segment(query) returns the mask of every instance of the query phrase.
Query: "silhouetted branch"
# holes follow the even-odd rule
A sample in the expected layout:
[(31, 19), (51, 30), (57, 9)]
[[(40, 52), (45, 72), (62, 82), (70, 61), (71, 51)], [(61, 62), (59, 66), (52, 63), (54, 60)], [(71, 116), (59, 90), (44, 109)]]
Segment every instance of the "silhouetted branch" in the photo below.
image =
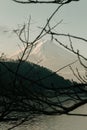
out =
[[(40, 0), (34, 1), (28, 1), (12, 0), (18, 3), (26, 4), (31, 3), (51, 3), (60, 4), (54, 11), (47, 20), (47, 21), (44, 26), (40, 28), (41, 30), (39, 34), (30, 42), (30, 34), (31, 16), (29, 19), (28, 23), (23, 25), (22, 27), (15, 30), (14, 31), (22, 43), (24, 48), (19, 59), (15, 62), (16, 66), (15, 69), (9, 67), (4, 60), (1, 60), (0, 63), (6, 71), (12, 77), (6, 86), (2, 84), (1, 83), (0, 92), (0, 107), (1, 105), (0, 114), (0, 121), (2, 121), (6, 119), (6, 118), (10, 120), (15, 119), (20, 120), (20, 123), (18, 123), (14, 126), (8, 129), (9, 130), (10, 130), (20, 125), (30, 118), (31, 117), (35, 115), (39, 115), (43, 114), (50, 115), (59, 115), (63, 114), (72, 115), (78, 115), (80, 116), (82, 114), (74, 114), (70, 113), (70, 112), (87, 103), (87, 77), (86, 73), (85, 76), (81, 76), (79, 69), (76, 68), (75, 71), (72, 66), (72, 65), (79, 61), (80, 65), (82, 65), (85, 71), (87, 71), (87, 67), (82, 60), (87, 61), (87, 58), (80, 54), (78, 50), (76, 52), (74, 49), (72, 43), (72, 38), (86, 42), (87, 42), (87, 40), (83, 38), (68, 34), (61, 34), (53, 32), (53, 31), (62, 21), (63, 20), (60, 21), (56, 24), (52, 26), (50, 24), (51, 21), (54, 17), (56, 13), (60, 10), (63, 5), (71, 2), (72, 0), (69, 0), (65, 1), (66, 0), (58, 1), (38, 1)], [(46, 36), (46, 35), (50, 35), (52, 40), (56, 41), (57, 43), (63, 47), (76, 55), (78, 59), (77, 60), (62, 67), (57, 69), (56, 71), (43, 76), (38, 74), (38, 70), (34, 72), (34, 67), (32, 67), (28, 70), (27, 74), (27, 75), (22, 73), (21, 66), (22, 66), (24, 62), (26, 64), (27, 59), (28, 59), (33, 48), (34, 47), (40, 42), (37, 42)], [(54, 76), (60, 71), (69, 66), (73, 74), (80, 82), (80, 83), (75, 82), (71, 82), (68, 80), (66, 80), (67, 84), (65, 84), (65, 86), (56, 83), (56, 86), (51, 80), (52, 76)], [(60, 42), (58, 38), (59, 36), (64, 37), (62, 36), (70, 38), (69, 39), (70, 47), (66, 46), (63, 42)], [(12, 116), (15, 111), (17, 115), (13, 117)], [(29, 113), (27, 114), (29, 115), (25, 116), (25, 112)], [(23, 115), (19, 116), (22, 111)], [(50, 82), (47, 82), (48, 78)], [(31, 71), (33, 73), (32, 77)], [(73, 0), (74, 1), (79, 1), (77, 0)], [(1, 76), (3, 77), (4, 73)], [(28, 75), (29, 72), (30, 75)], [(47, 83), (45, 83), (46, 80)], [(83, 113), (82, 116), (84, 116)], [(25, 70), (27, 69), (26, 67)]]
[(78, 0), (66, 0), (68, 1), (64, 0), (42, 0), (44, 1), (40, 0), (24, 0), (26, 1), (22, 0), (12, 0), (12, 1), (22, 4), (67, 4), (73, 1), (80, 1)]

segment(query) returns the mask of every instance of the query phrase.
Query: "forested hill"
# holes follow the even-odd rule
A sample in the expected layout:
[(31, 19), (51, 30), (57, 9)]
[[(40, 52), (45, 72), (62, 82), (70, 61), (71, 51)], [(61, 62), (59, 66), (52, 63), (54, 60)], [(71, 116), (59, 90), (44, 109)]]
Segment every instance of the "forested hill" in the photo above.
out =
[[(52, 88), (61, 88), (59, 89), (63, 88), (68, 87), (72, 85), (72, 84), (73, 83), (68, 80), (66, 80), (62, 77), (48, 69), (38, 65), (31, 63), (22, 61), (22, 62), (19, 68), (17, 73), (15, 74), (16, 71), (19, 63), (19, 61), (0, 61), (0, 89), (4, 91), (4, 90), (7, 91), (13, 90), (12, 89), (15, 85), (15, 88), (19, 89), (19, 92), (22, 89), (23, 90), (26, 89), (24, 90), (30, 89), (36, 92), (46, 92), (47, 88), (49, 90), (50, 88), (54, 89)], [(22, 90), (21, 93), (22, 92), (23, 92)]]

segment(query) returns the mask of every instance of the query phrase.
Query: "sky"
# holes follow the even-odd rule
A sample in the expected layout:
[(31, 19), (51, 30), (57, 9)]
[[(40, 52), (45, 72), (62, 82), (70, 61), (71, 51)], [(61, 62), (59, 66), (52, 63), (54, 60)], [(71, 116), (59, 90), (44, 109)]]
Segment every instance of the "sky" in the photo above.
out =
[[(48, 5), (44, 4), (40, 5), (32, 5), (24, 4), (26, 5), (16, 3), (11, 0), (0, 0), (0, 54), (4, 52), (7, 56), (10, 56), (14, 54), (18, 51), (19, 47), (18, 44), (21, 44), (19, 40), (16, 35), (12, 32), (12, 30), (17, 29), (19, 25), (21, 25), (27, 22), (29, 18), (30, 15), (32, 20), (31, 28), (32, 36), (31, 34), (31, 39), (38, 34), (38, 30), (37, 27), (41, 26), (41, 27), (45, 24), (47, 19), (52, 13), (58, 5), (54, 5), (52, 4)], [(61, 32), (62, 33), (67, 33), (72, 34), (83, 37), (87, 39), (87, 0), (81, 0), (78, 2), (72, 2), (63, 7), (60, 10), (58, 14), (56, 14), (52, 21), (53, 23), (53, 24), (63, 19), (63, 22), (58, 26), (57, 31)], [(86, 52), (87, 50), (87, 43), (80, 42), (76, 42), (75, 44), (74, 42), (74, 46), (80, 50), (83, 55), (87, 56)], [(54, 49), (53, 51), (55, 51)]]

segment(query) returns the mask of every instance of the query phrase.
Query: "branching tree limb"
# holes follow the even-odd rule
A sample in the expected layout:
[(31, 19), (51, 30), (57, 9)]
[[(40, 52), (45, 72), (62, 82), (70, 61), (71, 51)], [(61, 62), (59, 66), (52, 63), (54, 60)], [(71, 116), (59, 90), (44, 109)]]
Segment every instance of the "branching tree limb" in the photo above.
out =
[(73, 1), (80, 1), (78, 0), (42, 0), (44, 1), (40, 0), (12, 0), (12, 1), (23, 4), (67, 4)]
[[(71, 112), (72, 111), (83, 105), (87, 103), (87, 73), (86, 75), (87, 69), (86, 63), (85, 65), (83, 61), (87, 62), (87, 58), (81, 54), (78, 50), (76, 51), (74, 50), (73, 45), (72, 38), (77, 39), (83, 41), (87, 43), (87, 39), (68, 34), (62, 34), (54, 32), (54, 30), (61, 22), (61, 21), (57, 23), (57, 24), (53, 26), (49, 26), (51, 21), (61, 8), (65, 4), (70, 3), (72, 0), (67, 0), (68, 1), (63, 0), (59, 1), (38, 1), (40, 0), (34, 1), (28, 1), (12, 0), (15, 2), (24, 4), (39, 3), (51, 3), (60, 4), (54, 11), (51, 15), (47, 20), (47, 21), (43, 27), (40, 27), (41, 30), (39, 34), (30, 42), (30, 34), (31, 16), (29, 19), (28, 24), (24, 24), (22, 27), (15, 30), (14, 31), (22, 43), (24, 48), (19, 58), (16, 62), (16, 70), (11, 69), (9, 66), (7, 66), (5, 61), (3, 60), (0, 61), (0, 65), (4, 67), (11, 77), (13, 77), (12, 81), (8, 83), (8, 91), (5, 91), (6, 87), (2, 84), (0, 96), (0, 107), (1, 105), (0, 114), (0, 120), (4, 120), (9, 117), (9, 120), (16, 119), (17, 121), (20, 120), (20, 123), (15, 126), (17, 126), (21, 124), (32, 117), (32, 115), (39, 115), (43, 114), (50, 115), (59, 115), (63, 114), (72, 115)], [(31, 77), (27, 77), (27, 76), (20, 73), (20, 69), (23, 63), (25, 63), (29, 58), (31, 52), (33, 48), (34, 47), (38, 45), (38, 41), (45, 37), (45, 36), (50, 35), (51, 39), (66, 49), (70, 51), (76, 55), (78, 59), (77, 60), (62, 67), (57, 69), (56, 71), (48, 75), (42, 77), (37, 74), (39, 73), (36, 73), (38, 78), (36, 79), (32, 79)], [(44, 84), (46, 80), (50, 78), (56, 74), (58, 72), (67, 67), (71, 67), (70, 68), (73, 74), (79, 81), (79, 83), (73, 81), (70, 85), (65, 87), (60, 85), (56, 86), (52, 83), (50, 85), (48, 84)], [(72, 65), (76, 63), (78, 60), (81, 65), (82, 65), (85, 71), (86, 71), (84, 77), (80, 74), (79, 69), (76, 68), (75, 71), (72, 66)], [(64, 43), (59, 40), (59, 36), (64, 37), (68, 37), (70, 45), (70, 47), (66, 46)], [(31, 74), (31, 73), (34, 69), (34, 67), (31, 67), (33, 68), (27, 72)], [(23, 114), (21, 118), (19, 115), (22, 111), (22, 113), (27, 113), (27, 115)], [(19, 114), (13, 117), (12, 116), (14, 112), (18, 113)], [(82, 114), (80, 114), (75, 114), (81, 116), (86, 116)], [(13, 127), (8, 130), (15, 128)], [(79, 0), (74, 0), (72, 1), (77, 1)]]

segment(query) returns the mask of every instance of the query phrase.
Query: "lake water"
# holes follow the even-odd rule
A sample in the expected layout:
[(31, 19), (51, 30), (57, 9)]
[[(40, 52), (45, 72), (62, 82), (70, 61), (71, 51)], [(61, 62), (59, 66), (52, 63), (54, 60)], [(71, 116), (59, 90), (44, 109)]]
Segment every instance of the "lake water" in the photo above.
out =
[[(71, 116), (63, 115), (61, 116), (42, 116), (37, 118), (37, 121), (35, 121), (30, 124), (28, 122), (18, 127), (13, 129), (14, 130), (87, 130), (87, 116)], [(74, 113), (78, 113), (87, 114), (87, 105), (85, 105), (81, 107), (73, 112)], [(8, 130), (6, 129), (12, 125), (8, 123), (7, 124), (5, 123), (1, 123), (0, 126), (0, 130)]]

